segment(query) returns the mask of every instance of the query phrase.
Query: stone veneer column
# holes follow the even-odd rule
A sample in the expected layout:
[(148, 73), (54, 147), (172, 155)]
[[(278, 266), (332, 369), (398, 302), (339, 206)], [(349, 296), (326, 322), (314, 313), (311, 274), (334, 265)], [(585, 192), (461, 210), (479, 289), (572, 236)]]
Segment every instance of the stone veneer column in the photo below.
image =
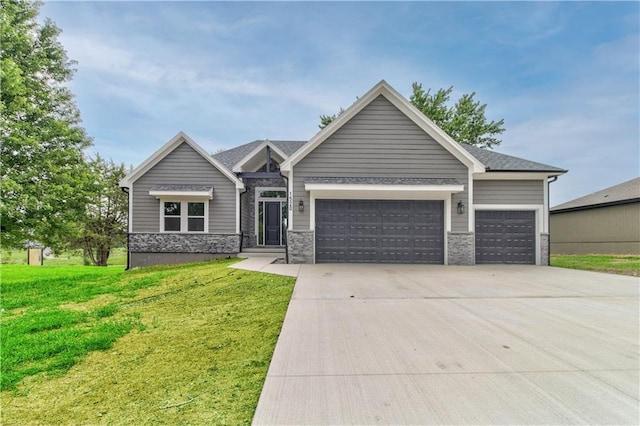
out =
[(315, 231), (308, 230), (304, 231), (293, 231), (289, 230), (287, 233), (288, 251), (288, 257), (287, 262), (293, 264), (312, 264), (314, 260), (314, 243)]
[(475, 233), (453, 233), (449, 232), (447, 236), (448, 250), (448, 265), (471, 265), (475, 264)]
[(548, 233), (540, 233), (540, 266), (550, 266), (550, 256), (549, 245), (550, 239)]

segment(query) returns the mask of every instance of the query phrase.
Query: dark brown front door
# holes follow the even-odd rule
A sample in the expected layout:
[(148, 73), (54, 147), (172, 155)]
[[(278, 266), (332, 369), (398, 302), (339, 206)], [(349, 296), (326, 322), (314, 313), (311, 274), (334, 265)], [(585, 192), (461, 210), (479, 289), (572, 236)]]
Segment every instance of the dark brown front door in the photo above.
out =
[(265, 245), (281, 245), (281, 211), (280, 202), (265, 202)]

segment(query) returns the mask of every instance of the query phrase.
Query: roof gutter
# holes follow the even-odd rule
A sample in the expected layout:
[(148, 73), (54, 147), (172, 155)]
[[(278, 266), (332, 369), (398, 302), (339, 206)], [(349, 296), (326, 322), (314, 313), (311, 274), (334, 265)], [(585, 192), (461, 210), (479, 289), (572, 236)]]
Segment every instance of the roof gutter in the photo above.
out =
[[(564, 174), (568, 172), (568, 170), (558, 169), (560, 170), (540, 170), (534, 169), (520, 170), (498, 169), (493, 169), (487, 168), (486, 171), (488, 173), (492, 172), (493, 173), (553, 173), (551, 176), (557, 177), (559, 175)], [(551, 183), (553, 182), (548, 182)]]

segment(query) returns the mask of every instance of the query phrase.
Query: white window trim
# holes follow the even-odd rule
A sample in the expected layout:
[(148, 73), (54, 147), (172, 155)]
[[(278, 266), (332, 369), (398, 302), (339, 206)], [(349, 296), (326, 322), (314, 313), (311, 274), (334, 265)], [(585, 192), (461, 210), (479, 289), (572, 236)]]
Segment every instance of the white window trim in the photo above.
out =
[(473, 206), (473, 214), (475, 217), (475, 211), (482, 210), (511, 211), (535, 211), (535, 265), (541, 265), (541, 244), (540, 234), (549, 232), (545, 228), (546, 222), (544, 219), (545, 213), (544, 204), (477, 204)]
[[(197, 198), (193, 197), (172, 197), (168, 198), (159, 198), (160, 204), (159, 208), (160, 226), (160, 233), (204, 234), (209, 232), (209, 199), (205, 197), (201, 197)], [(166, 202), (181, 202), (181, 211), (180, 220), (181, 222), (180, 231), (165, 231), (164, 226), (165, 226), (164, 204)], [(204, 203), (204, 231), (188, 231), (188, 202), (195, 202)]]
[[(265, 237), (263, 235), (263, 244), (259, 244), (259, 202), (280, 202), (280, 228), (282, 229), (282, 203), (287, 203), (287, 188), (283, 187), (256, 187), (254, 195), (254, 227), (256, 234), (256, 246), (261, 247), (267, 247), (264, 243)], [(285, 194), (280, 197), (261, 197), (260, 193), (264, 191), (277, 191), (282, 192)], [(280, 246), (284, 245), (284, 236), (283, 234), (286, 230), (281, 230), (280, 235)], [(287, 226), (288, 228), (291, 221), (288, 218)], [(264, 232), (264, 226), (263, 228), (263, 234)]]

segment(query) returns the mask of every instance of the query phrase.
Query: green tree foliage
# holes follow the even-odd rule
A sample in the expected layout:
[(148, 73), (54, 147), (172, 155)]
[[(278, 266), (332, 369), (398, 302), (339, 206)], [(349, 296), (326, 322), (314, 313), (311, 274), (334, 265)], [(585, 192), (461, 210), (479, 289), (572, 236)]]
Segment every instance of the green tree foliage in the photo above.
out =
[(440, 89), (431, 94), (431, 88), (425, 91), (421, 84), (414, 82), (412, 86), (413, 92), (410, 98), (410, 102), (457, 142), (482, 148), (491, 148), (500, 144), (501, 140), (496, 137), (505, 131), (503, 119), (488, 122), (485, 115), (486, 105), (474, 100), (476, 93), (463, 94), (453, 106), (448, 105), (453, 89), (453, 85), (447, 89)]
[(320, 118), (320, 123), (318, 127), (321, 129), (323, 129), (332, 122), (345, 111), (341, 106), (338, 112), (338, 113), (331, 115), (321, 115)]
[(2, 180), (0, 209), (2, 246), (19, 247), (27, 240), (35, 240), (58, 249), (75, 234), (77, 219), (84, 211), (87, 194), (93, 179), (82, 152), (92, 143), (80, 124), (80, 116), (71, 92), (65, 85), (71, 78), (73, 62), (68, 59), (65, 50), (58, 40), (60, 30), (48, 19), (40, 24), (37, 19), (41, 3), (22, 0), (0, 0), (0, 33), (2, 38), (0, 48), (1, 101), (0, 106), (0, 135), (2, 142), (0, 157), (0, 176)]
[[(488, 122), (485, 113), (486, 105), (474, 100), (476, 93), (464, 94), (454, 105), (450, 105), (450, 96), (454, 88), (440, 89), (432, 93), (431, 89), (424, 90), (422, 84), (413, 82), (412, 86), (413, 92), (409, 101), (418, 109), (455, 140), (460, 143), (471, 145), (483, 148), (491, 148), (500, 144), (501, 140), (496, 137), (505, 131), (503, 119)], [(320, 116), (319, 128), (323, 129), (344, 112), (342, 107), (337, 114)]]
[(128, 194), (119, 189), (118, 183), (127, 173), (124, 164), (115, 164), (112, 160), (106, 161), (98, 155), (95, 159), (90, 162), (90, 166), (97, 179), (94, 183), (94, 189), (91, 193), (90, 199), (87, 205), (85, 214), (80, 221), (78, 227), (81, 231), (81, 236), (77, 242), (91, 262), (97, 266), (107, 266), (107, 262), (112, 249), (125, 243), (127, 231)]

